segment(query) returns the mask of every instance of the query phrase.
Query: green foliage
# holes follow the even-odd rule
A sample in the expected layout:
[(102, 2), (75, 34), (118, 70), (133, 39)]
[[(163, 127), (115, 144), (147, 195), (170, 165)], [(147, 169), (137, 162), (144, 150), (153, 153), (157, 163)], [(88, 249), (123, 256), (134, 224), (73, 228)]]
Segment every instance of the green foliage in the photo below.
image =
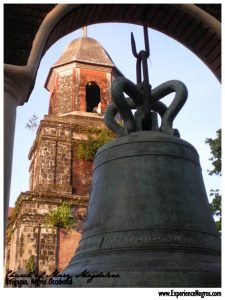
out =
[(219, 190), (211, 190), (210, 196), (212, 196), (214, 197), (211, 203), (210, 204), (210, 208), (214, 216), (215, 216), (219, 219), (216, 222), (217, 229), (221, 232), (221, 200), (221, 195), (219, 194)]
[(79, 143), (77, 151), (79, 159), (83, 159), (87, 161), (93, 161), (96, 153), (99, 148), (108, 142), (114, 139), (115, 135), (109, 130), (105, 128), (93, 128), (89, 129), (88, 139), (85, 142), (84, 140)]
[(28, 272), (34, 272), (35, 270), (35, 260), (33, 255), (27, 260), (26, 261), (26, 268)]
[[(208, 171), (209, 175), (217, 175), (221, 176), (221, 129), (220, 129), (216, 131), (217, 135), (218, 136), (214, 139), (210, 138), (206, 139), (206, 143), (209, 144), (210, 149), (212, 156), (210, 159), (212, 162), (213, 169)], [(212, 188), (210, 195), (211, 196), (213, 196), (212, 202), (210, 204), (210, 208), (212, 212), (213, 215), (219, 219), (216, 222), (217, 228), (221, 233), (221, 214), (222, 216), (221, 207), (221, 196), (218, 189), (214, 191)]]
[(54, 210), (48, 213), (47, 217), (46, 218), (46, 224), (54, 226), (58, 228), (73, 229), (76, 224), (76, 222), (72, 215), (71, 205), (70, 205), (67, 203), (63, 202)]
[(209, 144), (212, 156), (210, 159), (212, 161), (213, 169), (208, 171), (209, 173), (209, 175), (213, 175), (213, 174), (222, 176), (221, 175), (221, 129), (220, 129), (215, 133), (217, 133), (217, 137), (214, 139), (210, 138), (206, 139), (206, 143)]

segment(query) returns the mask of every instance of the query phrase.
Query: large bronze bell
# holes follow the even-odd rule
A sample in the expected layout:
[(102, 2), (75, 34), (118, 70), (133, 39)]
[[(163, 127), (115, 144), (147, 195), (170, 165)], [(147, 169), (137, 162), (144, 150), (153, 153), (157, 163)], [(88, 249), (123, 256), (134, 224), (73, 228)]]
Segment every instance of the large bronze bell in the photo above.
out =
[[(146, 51), (137, 52), (133, 36), (132, 37), (132, 50), (137, 60), (137, 86), (124, 77), (115, 79), (112, 84), (112, 95), (113, 103), (108, 106), (105, 116), (106, 125), (118, 135), (117, 139), (103, 146), (97, 153), (94, 163), (92, 190), (90, 195), (87, 219), (79, 246), (73, 259), (63, 273), (73, 276), (73, 286), (80, 287), (220, 287), (221, 282), (220, 257), (221, 240), (211, 214), (202, 176), (198, 153), (192, 145), (185, 141), (180, 139), (178, 130), (172, 128), (173, 121), (187, 99), (187, 89), (182, 82), (175, 80), (166, 82), (152, 90), (148, 82), (147, 61), (149, 54), (147, 27), (144, 31)], [(175, 96), (169, 107), (158, 100), (175, 91)], [(118, 111), (123, 121), (123, 126), (114, 119)], [(161, 115), (161, 123), (158, 127), (157, 114)], [(141, 66), (144, 80), (142, 83)], [(125, 99), (124, 92), (130, 97)], [(131, 109), (136, 109), (134, 116)]]
[(89, 203), (87, 220), (78, 250), (69, 265), (64, 271), (65, 274), (73, 274), (73, 286), (90, 287), (94, 286), (107, 287), (113, 286), (122, 287), (220, 287), (220, 238), (210, 211), (202, 177), (198, 154), (193, 146), (181, 139), (158, 132), (142, 132), (134, 133), (111, 142), (101, 148), (95, 159), (93, 177), (93, 186)]

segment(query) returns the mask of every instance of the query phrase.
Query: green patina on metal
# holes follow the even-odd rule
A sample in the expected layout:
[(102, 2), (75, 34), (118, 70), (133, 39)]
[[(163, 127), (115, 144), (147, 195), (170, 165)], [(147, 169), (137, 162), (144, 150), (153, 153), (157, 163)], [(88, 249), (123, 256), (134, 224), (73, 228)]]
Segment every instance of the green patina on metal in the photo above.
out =
[[(118, 77), (113, 81), (111, 89), (112, 98), (113, 102), (108, 107), (105, 116), (105, 122), (108, 127), (117, 134), (118, 137), (123, 136), (138, 131), (154, 130), (163, 132), (170, 135), (180, 137), (179, 131), (177, 129), (173, 129), (173, 121), (187, 100), (188, 94), (187, 88), (181, 81), (175, 80), (168, 81), (153, 89), (149, 83), (147, 60), (150, 54), (147, 27), (143, 26), (144, 30), (145, 49), (137, 53), (135, 42), (132, 32), (131, 35), (131, 41), (132, 51), (137, 60), (136, 66), (137, 84), (135, 84), (126, 78), (124, 77)], [(168, 108), (164, 103), (159, 101), (159, 100), (175, 91), (175, 96)], [(115, 119), (118, 111), (125, 125), (121, 126)], [(159, 114), (161, 118), (161, 127), (158, 126), (157, 114)], [(133, 116), (132, 109), (137, 109)], [(124, 93), (126, 93), (129, 97), (125, 98)], [(142, 78), (142, 72), (143, 74), (143, 81)]]

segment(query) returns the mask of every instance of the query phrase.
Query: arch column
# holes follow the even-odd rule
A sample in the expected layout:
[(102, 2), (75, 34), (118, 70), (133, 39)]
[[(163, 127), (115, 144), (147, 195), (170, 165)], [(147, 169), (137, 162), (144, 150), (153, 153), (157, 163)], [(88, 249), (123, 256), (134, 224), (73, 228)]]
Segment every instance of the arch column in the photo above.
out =
[(33, 89), (34, 83), (30, 72), (26, 67), (22, 67), (10, 65), (5, 65), (4, 68), (4, 233), (7, 225), (10, 191), (11, 179), (12, 164), (14, 137), (16, 118), (16, 110), (17, 106), (23, 105), (28, 99), (30, 94)]

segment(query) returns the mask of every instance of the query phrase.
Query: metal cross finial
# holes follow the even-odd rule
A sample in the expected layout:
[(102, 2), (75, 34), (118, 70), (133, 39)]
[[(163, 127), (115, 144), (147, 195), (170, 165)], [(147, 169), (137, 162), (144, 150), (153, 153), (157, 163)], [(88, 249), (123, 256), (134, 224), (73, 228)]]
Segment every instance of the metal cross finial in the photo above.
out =
[[(133, 33), (131, 33), (131, 43), (132, 51), (133, 55), (137, 58), (136, 67), (137, 84), (143, 84), (144, 96), (144, 114), (143, 125), (145, 129), (150, 129), (152, 125), (151, 118), (151, 87), (149, 83), (149, 81), (147, 59), (150, 55), (149, 43), (148, 34), (148, 30), (147, 26), (143, 26), (144, 35), (145, 49), (146, 50), (142, 50), (138, 53), (137, 54), (136, 47), (136, 46), (134, 38)], [(143, 83), (142, 80), (142, 72), (143, 74)]]

